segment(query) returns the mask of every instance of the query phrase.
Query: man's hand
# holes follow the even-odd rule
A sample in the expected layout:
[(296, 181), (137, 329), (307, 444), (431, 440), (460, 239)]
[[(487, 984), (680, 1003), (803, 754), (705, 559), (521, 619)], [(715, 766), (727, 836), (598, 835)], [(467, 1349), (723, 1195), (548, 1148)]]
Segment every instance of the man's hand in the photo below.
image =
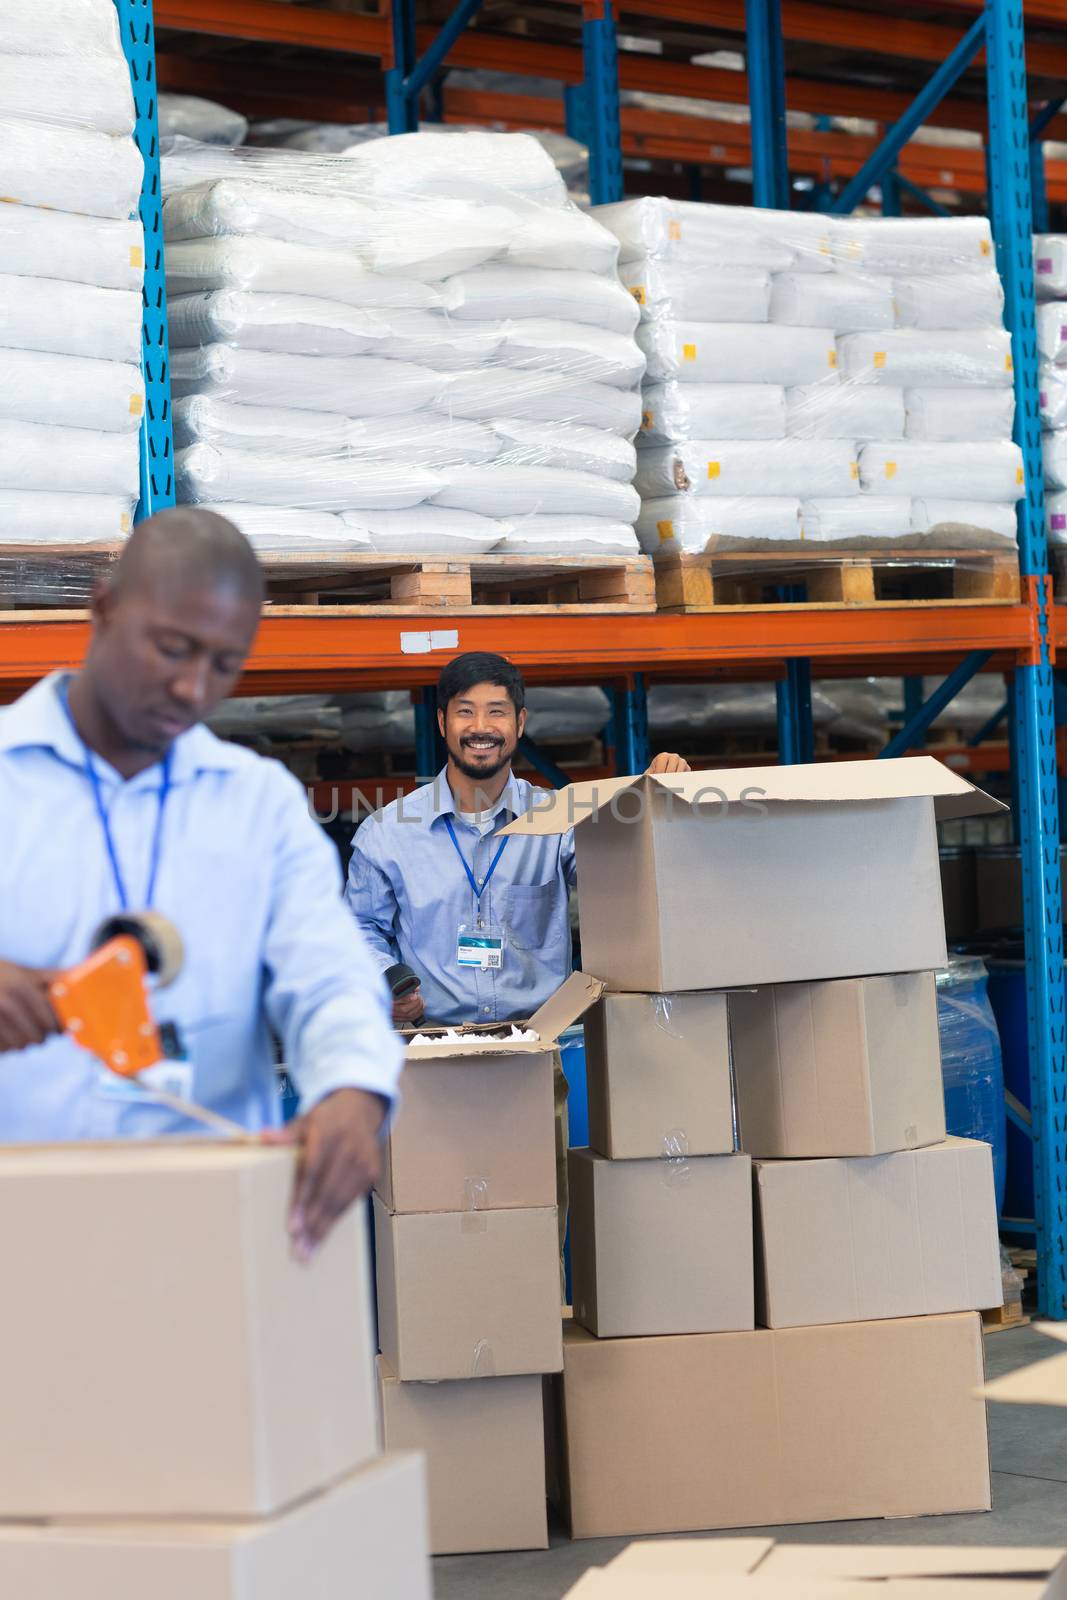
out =
[(677, 754), (668, 752), (663, 752), (655, 756), (646, 770), (647, 774), (671, 774), (687, 772), (691, 770), (690, 765), (684, 758)]
[(418, 1024), (425, 1014), (425, 1006), (420, 988), (416, 988), (406, 995), (393, 1001), (392, 1018), (394, 1025), (398, 1027), (412, 1027)]
[(51, 971), (26, 968), (0, 961), (0, 1052), (15, 1051), (43, 1043), (49, 1036), (59, 1031), (60, 1024), (51, 1006), (47, 991), (56, 974)]
[(367, 1196), (380, 1174), (379, 1132), (386, 1113), (382, 1096), (352, 1087), (332, 1092), (308, 1113), (279, 1130), (272, 1130), (262, 1135), (264, 1144), (300, 1145), (300, 1156), (289, 1216), (289, 1230), (294, 1253), (301, 1262), (309, 1263), (333, 1226), (355, 1201)]

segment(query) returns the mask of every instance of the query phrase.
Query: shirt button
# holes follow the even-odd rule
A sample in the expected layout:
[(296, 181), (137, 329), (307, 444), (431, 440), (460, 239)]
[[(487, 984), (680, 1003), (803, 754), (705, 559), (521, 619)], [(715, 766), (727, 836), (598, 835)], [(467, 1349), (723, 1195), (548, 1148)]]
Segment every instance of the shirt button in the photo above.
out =
[(486, 1005), (483, 1008), (483, 1013), (487, 1015), (490, 1014), (490, 1010), (491, 1010), (490, 1006)]

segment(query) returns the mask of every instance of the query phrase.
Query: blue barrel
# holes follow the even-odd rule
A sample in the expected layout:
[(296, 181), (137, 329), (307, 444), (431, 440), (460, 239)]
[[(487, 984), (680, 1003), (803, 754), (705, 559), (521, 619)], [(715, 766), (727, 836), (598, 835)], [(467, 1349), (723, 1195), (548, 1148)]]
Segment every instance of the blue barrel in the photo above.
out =
[(583, 1148), (589, 1146), (589, 1122), (584, 1027), (579, 1023), (565, 1030), (559, 1041), (562, 1068), (568, 1083), (568, 1102), (569, 1146), (576, 1148)]
[(937, 974), (936, 987), (947, 1129), (949, 1134), (987, 1142), (992, 1148), (995, 1188), (998, 1212), (1004, 1211), (1007, 1173), (1006, 1122), (1004, 1106), (1004, 1071), (1000, 1037), (989, 993), (989, 973), (981, 957), (952, 957), (948, 967)]

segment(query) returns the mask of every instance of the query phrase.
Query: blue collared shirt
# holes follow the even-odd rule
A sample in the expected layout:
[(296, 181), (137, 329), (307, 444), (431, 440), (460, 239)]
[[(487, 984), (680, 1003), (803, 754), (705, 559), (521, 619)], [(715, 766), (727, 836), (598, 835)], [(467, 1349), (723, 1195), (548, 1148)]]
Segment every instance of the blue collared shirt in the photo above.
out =
[(499, 845), (499, 830), (531, 807), (532, 785), (512, 775), (495, 809), (492, 830), (484, 837), (459, 815), (444, 771), (431, 783), (369, 817), (356, 832), (345, 898), (382, 969), (403, 961), (420, 976), (427, 1017), (446, 1024), (526, 1019), (558, 988), (572, 970), (568, 888), (575, 880), (573, 835), (510, 837), (480, 903), (480, 914), (488, 930), (504, 938), (503, 964), (500, 970), (461, 967), (456, 959), (460, 926), (474, 932), (479, 904), (449, 835), (445, 819), (450, 817), (459, 847), (479, 884), (483, 883)]
[[(156, 1020), (176, 1022), (191, 1061), (191, 1098), (255, 1131), (281, 1121), (272, 1031), (280, 1038), (304, 1111), (339, 1087), (360, 1087), (393, 1099), (402, 1058), (380, 973), (342, 902), (336, 850), (310, 817), (305, 792), (284, 769), (196, 727), (173, 745), (154, 908), (174, 922), (185, 943), (185, 967), (174, 984), (152, 996)], [(121, 909), (81, 745), (60, 700), (60, 677), (44, 680), (0, 716), (0, 960), (41, 968), (65, 968), (85, 960), (98, 925)], [(64, 1036), (36, 1048), (0, 1055), (0, 1141), (102, 1139), (204, 1130), (147, 1099)], [(154, 766), (128, 781), (94, 756), (132, 911), (143, 907), (158, 816), (162, 767)]]

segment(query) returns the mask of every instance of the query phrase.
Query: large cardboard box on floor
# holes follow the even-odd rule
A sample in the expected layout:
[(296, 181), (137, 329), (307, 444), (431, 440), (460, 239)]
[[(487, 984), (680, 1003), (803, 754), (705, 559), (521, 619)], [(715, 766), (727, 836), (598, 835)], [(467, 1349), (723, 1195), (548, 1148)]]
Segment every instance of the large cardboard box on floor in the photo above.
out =
[(750, 1158), (744, 1154), (614, 1161), (582, 1149), (570, 1151), (569, 1176), (574, 1319), (602, 1338), (752, 1329), (754, 1323), (752, 1182)]
[(606, 993), (585, 1018), (585, 1038), (591, 1148), (612, 1159), (686, 1155), (697, 1156), (730, 1153), (735, 1148), (726, 996), (719, 992), (668, 994)]
[(579, 1327), (566, 1332), (562, 1385), (565, 1450), (565, 1502), (576, 1538), (985, 1510), (991, 1506), (985, 1408), (975, 1391), (983, 1372), (982, 1327), (977, 1312), (797, 1329), (642, 1339), (597, 1340)]
[(12, 1600), (184, 1600), (334, 1600), (342, 1594), (399, 1600), (432, 1600), (424, 1465), (419, 1455), (409, 1454), (382, 1457), (339, 1483), (273, 1518), (239, 1521), (161, 1521), (0, 1524), (0, 1593)]
[(349, 1472), (376, 1454), (378, 1445), (365, 1216), (357, 1206), (339, 1223), (310, 1267), (294, 1261), (286, 1225), (296, 1161), (293, 1150), (206, 1141), (8, 1148), (0, 1152), (4, 1295), (9, 1314), (0, 1319), (0, 1518), (117, 1516), (218, 1517), (269, 1514)]
[(543, 1549), (548, 1545), (545, 1463), (543, 1379), (535, 1375), (435, 1383), (401, 1383), (379, 1357), (378, 1370), (384, 1444), (387, 1450), (417, 1449), (425, 1454), (430, 1508), (431, 1548), (433, 1555), (504, 1550)]
[(556, 1204), (556, 1174), (553, 1063), (557, 1037), (600, 997), (604, 985), (583, 974), (573, 974), (529, 1021), (518, 1026), (539, 1036), (535, 1041), (499, 1039), (509, 1026), (462, 1028), (462, 1040), (435, 1039), (431, 1028), (416, 1035), (430, 1042), (407, 1046), (401, 1105), (389, 1133), (378, 1191), (389, 1211), (404, 1213), (544, 1207)]
[(452, 1380), (559, 1371), (561, 1366), (560, 1266), (557, 1207), (393, 1215), (374, 1197), (379, 1344), (388, 1367), (403, 1381)]
[(875, 1155), (944, 1141), (946, 1128), (934, 973), (912, 972), (877, 977), (763, 987), (735, 992), (729, 996), (731, 1034), (741, 1146), (756, 1159)]
[(615, 989), (651, 993), (938, 968), (947, 961), (935, 820), (1003, 809), (930, 756), (900, 759), (753, 768), (605, 780), (537, 795), (531, 811), (508, 826), (506, 833), (547, 835), (573, 829), (582, 894), (582, 963)]
[(1002, 1282), (991, 1150), (987, 1144), (954, 1138), (923, 1149), (873, 1157), (755, 1162), (757, 1318), (764, 1326), (778, 1328), (981, 1309), (1002, 1304)]

